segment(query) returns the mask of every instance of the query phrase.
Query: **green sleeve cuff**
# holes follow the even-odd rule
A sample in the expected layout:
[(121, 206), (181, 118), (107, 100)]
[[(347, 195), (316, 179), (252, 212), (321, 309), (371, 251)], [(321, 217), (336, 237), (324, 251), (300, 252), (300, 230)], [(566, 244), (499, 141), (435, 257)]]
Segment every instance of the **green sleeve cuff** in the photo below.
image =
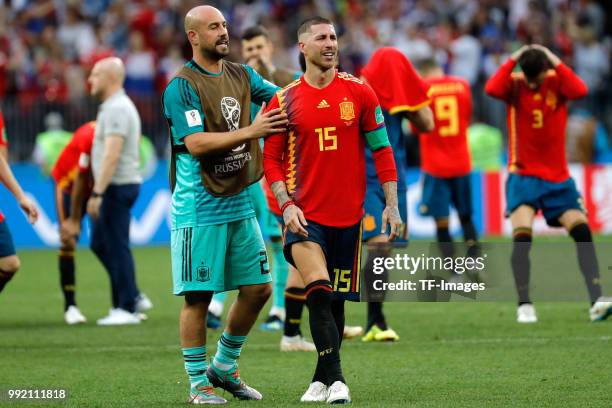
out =
[(390, 146), (389, 140), (385, 126), (381, 126), (381, 127), (375, 130), (371, 131), (365, 133), (366, 140), (369, 147), (371, 151), (375, 151), (381, 148)]

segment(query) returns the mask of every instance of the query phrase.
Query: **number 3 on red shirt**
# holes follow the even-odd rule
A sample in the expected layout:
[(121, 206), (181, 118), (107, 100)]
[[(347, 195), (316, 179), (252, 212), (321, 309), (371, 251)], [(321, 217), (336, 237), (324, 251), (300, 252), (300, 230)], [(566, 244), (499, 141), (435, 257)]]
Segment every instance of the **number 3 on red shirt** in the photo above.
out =
[(543, 114), (542, 110), (538, 109), (534, 109), (532, 112), (533, 117), (532, 128), (542, 128), (543, 126)]

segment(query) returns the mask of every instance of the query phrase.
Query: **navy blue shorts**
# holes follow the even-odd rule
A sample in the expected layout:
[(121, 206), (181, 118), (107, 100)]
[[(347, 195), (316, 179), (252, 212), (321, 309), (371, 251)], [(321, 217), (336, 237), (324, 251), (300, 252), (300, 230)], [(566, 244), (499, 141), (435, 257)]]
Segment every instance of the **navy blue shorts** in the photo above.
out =
[(284, 227), (284, 257), (292, 266), (296, 266), (291, 253), (291, 247), (294, 243), (306, 241), (314, 242), (320, 245), (325, 255), (329, 277), (333, 287), (335, 298), (353, 301), (360, 301), (360, 282), (361, 230), (361, 221), (353, 226), (342, 228), (325, 226), (309, 220), (305, 228), (308, 232), (308, 238), (293, 233)]
[[(377, 183), (367, 183), (364, 207), (365, 213), (363, 223), (363, 240), (366, 241), (375, 236), (381, 235), (382, 219), (382, 214), (386, 203), (383, 188)], [(401, 218), (405, 227), (407, 221), (407, 190), (398, 186), (398, 205)], [(395, 238), (395, 242), (403, 243), (407, 242), (407, 228), (403, 227), (403, 236)]]
[(16, 253), (12, 237), (7, 224), (4, 220), (0, 224), (0, 258), (11, 256), (16, 254)]
[(537, 211), (541, 210), (549, 226), (558, 227), (562, 225), (559, 222), (559, 217), (568, 210), (575, 209), (586, 213), (582, 198), (577, 190), (574, 180), (571, 177), (564, 181), (559, 183), (550, 182), (536, 177), (524, 176), (516, 174), (510, 174), (506, 182), (506, 200), (507, 204), (506, 217), (509, 217), (512, 212), (522, 205), (527, 205), (533, 208)]
[(422, 215), (429, 216), (436, 218), (448, 218), (450, 214), (450, 205), (454, 207), (460, 216), (468, 216), (472, 214), (471, 188), (471, 177), (469, 174), (461, 177), (441, 178), (424, 173), (422, 199), (419, 210)]

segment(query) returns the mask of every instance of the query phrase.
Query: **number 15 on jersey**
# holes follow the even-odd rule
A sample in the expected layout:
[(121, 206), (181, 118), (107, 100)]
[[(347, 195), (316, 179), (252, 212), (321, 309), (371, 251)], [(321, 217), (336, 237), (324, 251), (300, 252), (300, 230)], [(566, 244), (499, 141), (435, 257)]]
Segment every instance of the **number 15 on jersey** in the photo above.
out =
[(337, 150), (337, 136), (335, 133), (337, 127), (326, 127), (324, 128), (316, 128), (315, 131), (317, 133), (319, 142), (319, 150), (322, 151)]

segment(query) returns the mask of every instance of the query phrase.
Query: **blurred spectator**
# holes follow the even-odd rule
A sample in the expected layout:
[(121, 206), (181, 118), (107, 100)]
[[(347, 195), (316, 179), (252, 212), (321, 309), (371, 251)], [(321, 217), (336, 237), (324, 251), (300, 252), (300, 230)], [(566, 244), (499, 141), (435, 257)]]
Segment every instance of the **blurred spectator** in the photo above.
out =
[(38, 91), (43, 97), (45, 101), (52, 103), (65, 103), (68, 99), (68, 86), (65, 77), (66, 69), (70, 62), (64, 58), (61, 46), (56, 40), (56, 32), (55, 28), (51, 26), (46, 26), (42, 33), (40, 46), (35, 49), (34, 61), (37, 73), (36, 78)]
[(106, 11), (110, 4), (111, 0), (89, 0), (81, 2), (81, 6), (80, 11), (82, 14), (88, 18), (95, 18), (100, 15)]
[(529, 0), (513, 0), (508, 3), (509, 13), (508, 22), (509, 26), (513, 31), (516, 30), (520, 22), (527, 16), (529, 7)]
[(64, 23), (60, 27), (56, 35), (63, 49), (64, 55), (68, 60), (79, 60), (85, 56), (90, 54), (96, 45), (96, 41), (94, 31), (91, 24), (81, 19), (76, 9), (72, 7), (68, 7)]
[(578, 33), (578, 40), (575, 45), (575, 66), (576, 72), (583, 80), (587, 85), (589, 89), (589, 94), (580, 105), (592, 112), (599, 115), (603, 112), (601, 104), (601, 101), (606, 99), (604, 95), (606, 84), (610, 69), (610, 52), (605, 46), (597, 42), (595, 35), (595, 30), (588, 20), (583, 20), (579, 26)]
[(401, 50), (411, 61), (418, 61), (428, 59), (433, 57), (434, 50), (430, 44), (425, 38), (423, 26), (419, 27), (415, 25), (409, 25), (404, 31), (404, 35), (400, 35), (394, 42), (394, 46)]
[(451, 43), (449, 49), (451, 56), (449, 74), (464, 78), (473, 86), (478, 80), (482, 65), (481, 56), (481, 47), (480, 43), (474, 35), (470, 31), (471, 28), (466, 25), (460, 26), (453, 19), (451, 26), (455, 38)]
[(155, 55), (145, 44), (143, 34), (139, 31), (134, 31), (130, 34), (129, 41), (129, 50), (125, 62), (126, 73), (125, 90), (129, 93), (141, 95), (150, 95), (155, 91), (154, 84), (156, 72)]
[[(503, 106), (484, 95), (482, 84), (498, 67), (510, 51), (527, 42), (536, 42), (552, 48), (584, 79), (590, 89), (588, 98), (569, 107), (587, 109), (612, 133), (610, 58), (612, 43), (607, 12), (608, 0), (347, 0), (335, 2), (328, 0), (214, 0), (209, 3), (222, 9), (232, 27), (229, 59), (239, 60), (239, 37), (244, 27), (260, 23), (268, 29), (275, 46), (275, 65), (297, 68), (296, 30), (301, 20), (317, 14), (329, 17), (336, 23), (342, 69), (357, 74), (376, 48), (390, 45), (400, 48), (414, 63), (432, 56), (445, 67), (446, 72), (467, 79), (472, 87), (475, 113), (488, 124), (506, 132)], [(136, 99), (145, 129), (159, 153), (165, 149), (167, 142), (166, 127), (159, 123), (159, 90), (190, 55), (190, 49), (183, 34), (183, 17), (190, 8), (202, 2), (195, 0), (15, 0), (0, 2), (0, 96), (8, 126), (21, 136), (14, 144), (17, 158), (30, 157), (34, 139), (45, 114), (52, 110), (62, 111), (69, 128), (89, 119), (90, 101), (85, 102), (87, 74), (96, 61), (112, 55), (121, 56), (127, 67), (127, 92), (148, 97)]]
[(550, 20), (542, 8), (542, 3), (537, 0), (530, 0), (528, 3), (528, 11), (519, 22), (516, 31), (516, 36), (521, 42), (526, 43), (551, 44), (549, 40), (551, 37), (548, 24)]
[(591, 23), (594, 32), (596, 37), (600, 37), (603, 33), (605, 24), (606, 16), (604, 11), (602, 7), (594, 1), (590, 0), (578, 0), (578, 10), (579, 18), (583, 18)]
[(179, 69), (181, 69), (185, 62), (181, 53), (181, 50), (176, 46), (172, 46), (174, 47), (169, 48), (167, 54), (161, 59), (159, 69), (162, 76), (163, 86), (165, 86)]
[(579, 26), (578, 33), (578, 40), (575, 46), (575, 64), (576, 72), (588, 86), (590, 91), (602, 90), (605, 85), (605, 81), (610, 69), (610, 57), (609, 52), (604, 45), (597, 41), (595, 30), (587, 19)]
[(107, 12), (100, 18), (104, 31), (105, 43), (109, 45), (116, 53), (121, 54), (127, 50), (129, 34), (129, 26), (125, 2), (121, 1), (114, 1), (109, 8)]
[(89, 53), (81, 56), (81, 65), (88, 71), (92, 69), (96, 62), (104, 58), (112, 56), (115, 54), (114, 50), (105, 42), (106, 32), (102, 26), (98, 26), (95, 31), (95, 46), (91, 49)]
[(9, 72), (9, 63), (10, 53), (9, 49), (10, 45), (10, 41), (7, 32), (7, 28), (4, 13), (0, 13), (0, 98), (4, 97), (6, 93), (8, 85), (9, 80), (8, 76)]
[(15, 11), (17, 11), (16, 15), (18, 19), (29, 33), (34, 34), (39, 34), (50, 24), (56, 24), (55, 15), (55, 5), (53, 0), (25, 0), (23, 1), (17, 1), (13, 6)]

